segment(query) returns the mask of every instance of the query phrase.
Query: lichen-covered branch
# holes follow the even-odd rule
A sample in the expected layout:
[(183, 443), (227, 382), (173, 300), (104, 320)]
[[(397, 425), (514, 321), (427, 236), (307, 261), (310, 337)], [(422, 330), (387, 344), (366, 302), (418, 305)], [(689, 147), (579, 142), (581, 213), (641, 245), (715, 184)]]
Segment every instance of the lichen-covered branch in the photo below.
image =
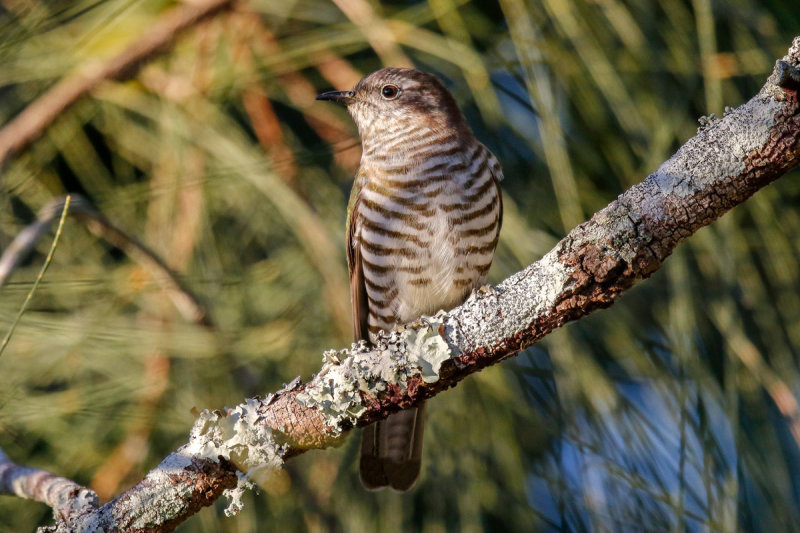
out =
[(201, 459), (189, 453), (178, 451), (170, 455), (154, 469), (133, 489), (127, 491), (114, 500), (90, 513), (86, 513), (70, 520), (59, 521), (55, 526), (40, 528), (39, 533), (52, 532), (161, 532), (172, 531), (180, 523), (221, 496), (224, 490), (235, 487), (237, 483), (237, 475), (234, 468), (227, 461), (213, 461)]
[[(210, 328), (214, 327), (207, 309), (200, 299), (167, 265), (157, 254), (140, 241), (115, 225), (90, 205), (88, 201), (80, 195), (72, 194), (69, 215), (74, 218), (83, 222), (93, 234), (119, 248), (148, 271), (171, 299), (179, 312), (186, 320)], [(20, 232), (0, 256), (0, 289), (4, 286), (18, 264), (25, 260), (41, 237), (46, 234), (57, 220), (64, 206), (67, 197), (58, 197), (41, 209), (36, 221)]]
[[(188, 443), (169, 458), (136, 487), (84, 518), (79, 531), (118, 530), (136, 523), (136, 531), (166, 531), (191, 509), (210, 504), (220, 493), (205, 472), (216, 467), (221, 479), (232, 480), (234, 466), (257, 483), (271, 483), (284, 460), (313, 448), (323, 448), (336, 442), (352, 427), (366, 425), (400, 409), (415, 405), (454, 385), (472, 373), (510, 357), (562, 325), (613, 303), (618, 295), (658, 269), (677, 244), (798, 164), (800, 160), (800, 111), (797, 68), (800, 63), (800, 36), (759, 93), (747, 103), (706, 125), (654, 173), (572, 231), (543, 258), (496, 286), (476, 291), (462, 306), (381, 335), (375, 345), (355, 344), (351, 349), (325, 352), (321, 371), (305, 384), (297, 380), (275, 395), (247, 400), (229, 412), (201, 412)], [(152, 506), (139, 504), (156, 500), (171, 512), (157, 516)], [(126, 522), (99, 522), (98, 517), (126, 516)]]
[(118, 55), (107, 61), (97, 64), (88, 65), (78, 73), (63, 79), (42, 95), (0, 130), (0, 169), (7, 159), (33, 142), (56, 120), (61, 113), (106, 80), (124, 80), (135, 74), (143, 63), (159, 53), (164, 51), (179, 33), (193, 26), (233, 4), (233, 0), (199, 0), (171, 10), (136, 41)]
[(54, 475), (43, 470), (18, 465), (12, 462), (4, 452), (0, 449), (0, 494), (8, 494), (41, 502), (51, 507), (57, 520), (67, 522), (76, 516), (89, 511), (98, 507), (99, 503), (97, 495), (90, 489), (83, 487), (68, 479)]

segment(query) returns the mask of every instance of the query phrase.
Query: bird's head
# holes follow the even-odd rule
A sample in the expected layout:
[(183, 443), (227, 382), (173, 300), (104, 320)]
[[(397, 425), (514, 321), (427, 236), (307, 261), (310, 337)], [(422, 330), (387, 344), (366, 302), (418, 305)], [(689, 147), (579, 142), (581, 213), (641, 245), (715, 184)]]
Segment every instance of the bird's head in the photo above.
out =
[(401, 130), (417, 126), (431, 130), (452, 129), (466, 129), (465, 121), (451, 94), (435, 76), (414, 69), (396, 68), (384, 68), (364, 77), (352, 90), (326, 92), (316, 96), (318, 100), (332, 101), (346, 105), (358, 128), (361, 136), (365, 141), (372, 137), (387, 133), (393, 134)]

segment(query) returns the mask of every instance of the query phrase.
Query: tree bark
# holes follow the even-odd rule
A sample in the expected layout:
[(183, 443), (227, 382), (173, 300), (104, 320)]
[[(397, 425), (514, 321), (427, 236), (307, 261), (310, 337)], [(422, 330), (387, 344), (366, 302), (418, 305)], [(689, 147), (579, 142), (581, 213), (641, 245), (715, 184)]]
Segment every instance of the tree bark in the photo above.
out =
[(11, 461), (4, 452), (0, 449), (0, 494), (12, 494), (44, 503), (52, 508), (57, 520), (66, 520), (75, 515), (91, 511), (100, 505), (97, 495), (90, 489), (83, 487), (68, 479), (57, 476), (43, 470), (17, 465)]
[(676, 245), (797, 165), (800, 160), (800, 105), (797, 98), (800, 87), (800, 37), (796, 38), (759, 93), (743, 106), (707, 123), (659, 169), (572, 231), (543, 258), (494, 287), (479, 289), (461, 306), (381, 335), (374, 347), (360, 342), (349, 349), (325, 351), (323, 368), (306, 384), (298, 379), (273, 396), (249, 399), (227, 412), (201, 412), (187, 444), (168, 457), (139, 484), (97, 510), (53, 527), (50, 531), (169, 531), (203, 505), (209, 505), (227, 488), (233, 487), (237, 469), (262, 486), (276, 478), (284, 460), (310, 449), (327, 447), (342, 439), (349, 429), (385, 418), (392, 412), (415, 405), (453, 386), (473, 372), (513, 356), (561, 325), (613, 304), (618, 295), (659, 268)]

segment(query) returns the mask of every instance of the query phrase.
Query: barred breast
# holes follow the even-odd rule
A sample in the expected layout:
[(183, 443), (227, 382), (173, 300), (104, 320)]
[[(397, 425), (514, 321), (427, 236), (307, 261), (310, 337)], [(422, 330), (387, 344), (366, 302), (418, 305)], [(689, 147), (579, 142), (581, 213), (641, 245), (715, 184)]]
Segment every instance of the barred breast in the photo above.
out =
[(359, 194), (352, 246), (359, 246), (368, 303), (368, 323), (370, 335), (442, 309), (449, 309), (461, 303), (472, 289), (483, 284), (491, 263), (500, 228), (502, 203), (497, 182), (502, 176), (499, 165), (491, 152), (475, 139), (465, 148), (463, 139), (428, 137), (422, 142), (408, 146), (409, 133), (399, 131), (396, 138), (407, 141), (404, 150), (385, 145), (377, 154), (365, 149), (360, 175), (365, 179)]

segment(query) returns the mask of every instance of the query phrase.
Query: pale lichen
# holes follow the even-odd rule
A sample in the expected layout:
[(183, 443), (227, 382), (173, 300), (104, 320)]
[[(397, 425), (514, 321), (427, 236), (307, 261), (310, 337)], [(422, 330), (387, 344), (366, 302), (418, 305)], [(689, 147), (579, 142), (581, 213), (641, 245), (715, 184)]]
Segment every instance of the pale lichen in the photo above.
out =
[(559, 261), (560, 248), (556, 247), (540, 260), (502, 282), (491, 291), (477, 291), (462, 305), (450, 312), (445, 322), (445, 329), (447, 340), (461, 351), (466, 353), (479, 346), (491, 346), (499, 339), (507, 339), (527, 329), (539, 318), (547, 316), (555, 303), (573, 281), (569, 274), (569, 268)]
[(323, 366), (319, 373), (307, 384), (302, 392), (297, 395), (297, 399), (303, 406), (316, 408), (325, 419), (329, 433), (335, 436), (341, 433), (344, 420), (353, 423), (366, 409), (358, 391), (375, 391), (376, 387), (383, 384), (382, 380), (376, 383), (375, 375), (385, 374), (387, 378), (391, 373), (391, 366), (381, 361), (377, 354), (363, 343), (353, 344), (352, 350), (330, 350), (323, 353)]
[[(221, 457), (230, 461), (251, 481), (264, 488), (281, 479), (280, 474), (283, 463), (284, 446), (276, 442), (272, 429), (261, 422), (259, 414), (260, 400), (251, 398), (236, 407), (223, 412), (205, 410), (200, 413), (190, 435), (190, 441), (183, 450), (191, 455), (209, 460), (216, 461)], [(236, 489), (226, 493), (233, 498), (229, 510), (236, 513), (240, 508), (239, 492), (248, 486), (241, 481)]]
[(229, 503), (224, 512), (227, 517), (238, 515), (243, 508), (242, 496), (246, 490), (250, 490), (255, 487), (254, 483), (249, 480), (248, 477), (240, 472), (237, 472), (237, 486), (232, 489), (227, 489), (223, 491), (223, 496), (227, 498)]
[(716, 183), (723, 178), (740, 175), (745, 169), (745, 161), (748, 155), (764, 146), (768, 140), (776, 115), (781, 108), (781, 102), (771, 99), (764, 102), (760, 96), (756, 96), (748, 102), (736, 109), (728, 112), (725, 116), (705, 125), (697, 135), (688, 141), (668, 160), (664, 163), (647, 179), (663, 193), (689, 196), (695, 194), (697, 190)]
[(372, 346), (363, 341), (352, 345), (351, 350), (328, 351), (323, 354), (323, 368), (296, 398), (303, 406), (315, 408), (325, 417), (328, 434), (336, 436), (348, 425), (354, 424), (365, 411), (364, 397), (376, 397), (387, 389), (388, 384), (406, 388), (411, 377), (420, 376), (427, 383), (438, 381), (441, 364), (454, 355), (453, 347), (440, 336), (439, 329), (444, 323), (439, 314), (435, 317), (424, 317), (415, 323), (391, 332), (380, 334)]
[(441, 317), (445, 314), (441, 313), (435, 317), (424, 317), (419, 321), (423, 324), (419, 327), (406, 329), (402, 334), (407, 347), (408, 355), (409, 369), (417, 368), (424, 382), (431, 383), (438, 381), (441, 364), (454, 355), (451, 347), (439, 333), (439, 326), (443, 324)]

